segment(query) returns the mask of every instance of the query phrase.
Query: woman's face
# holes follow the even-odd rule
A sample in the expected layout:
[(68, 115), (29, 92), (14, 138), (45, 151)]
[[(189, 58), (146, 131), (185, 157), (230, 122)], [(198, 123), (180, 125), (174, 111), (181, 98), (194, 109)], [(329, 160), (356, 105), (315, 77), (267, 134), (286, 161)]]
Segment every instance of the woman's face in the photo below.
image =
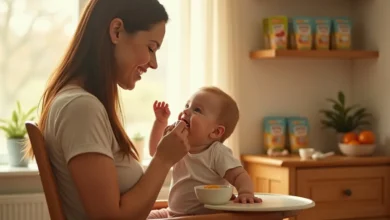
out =
[(117, 72), (117, 82), (120, 87), (127, 90), (132, 90), (135, 86), (136, 82), (141, 79), (142, 74), (146, 72), (148, 68), (156, 69), (158, 66), (156, 57), (156, 53), (162, 43), (165, 33), (165, 22), (156, 23), (149, 31), (140, 31), (134, 34), (128, 34), (123, 27), (123, 22), (119, 19), (115, 19), (111, 22), (110, 31), (111, 42), (115, 45), (114, 54)]

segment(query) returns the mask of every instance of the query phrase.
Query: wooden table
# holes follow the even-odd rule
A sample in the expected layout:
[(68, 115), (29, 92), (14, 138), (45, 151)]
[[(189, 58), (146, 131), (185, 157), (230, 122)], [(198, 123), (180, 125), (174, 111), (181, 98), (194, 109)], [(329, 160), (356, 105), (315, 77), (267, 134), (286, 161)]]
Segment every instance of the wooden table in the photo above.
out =
[(297, 156), (275, 157), (270, 157), (266, 155), (242, 155), (242, 160), (245, 168), (253, 180), (256, 192), (294, 195), (311, 199), (316, 203), (316, 207), (303, 211), (296, 217), (298, 220), (329, 219), (347, 219), (390, 220), (390, 157), (386, 156), (364, 157), (356, 158), (336, 155), (319, 161), (310, 160), (304, 161)]

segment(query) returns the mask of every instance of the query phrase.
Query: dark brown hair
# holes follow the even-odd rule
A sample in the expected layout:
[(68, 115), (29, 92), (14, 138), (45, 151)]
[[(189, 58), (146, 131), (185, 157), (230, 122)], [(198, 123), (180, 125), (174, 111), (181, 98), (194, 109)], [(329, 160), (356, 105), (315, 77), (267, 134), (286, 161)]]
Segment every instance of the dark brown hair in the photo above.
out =
[(211, 93), (217, 95), (221, 100), (221, 107), (219, 115), (217, 120), (218, 122), (219, 123), (225, 127), (225, 132), (219, 141), (223, 143), (226, 139), (230, 137), (234, 130), (238, 122), (239, 118), (239, 109), (237, 104), (235, 100), (229, 95), (225, 92), (219, 88), (214, 86), (206, 86), (199, 89), (199, 91), (201, 91)]
[[(41, 115), (37, 124), (42, 132), (45, 128), (46, 122), (52, 101), (62, 88), (70, 82), (74, 80), (82, 80), (84, 89), (98, 98), (104, 106), (106, 110), (116, 139), (120, 147), (120, 151), (125, 155), (130, 155), (135, 158), (138, 158), (138, 153), (125, 131), (122, 124), (122, 116), (118, 94), (118, 90), (114, 66), (114, 46), (110, 40), (109, 29), (111, 21), (115, 18), (119, 18), (123, 21), (126, 32), (132, 34), (137, 32), (150, 30), (154, 25), (160, 22), (168, 22), (168, 16), (166, 11), (162, 5), (156, 0), (90, 0), (87, 4), (83, 12), (78, 26), (69, 46), (61, 62), (51, 76), (43, 95)], [(26, 151), (26, 155), (33, 157), (33, 153), (30, 145), (27, 145)]]

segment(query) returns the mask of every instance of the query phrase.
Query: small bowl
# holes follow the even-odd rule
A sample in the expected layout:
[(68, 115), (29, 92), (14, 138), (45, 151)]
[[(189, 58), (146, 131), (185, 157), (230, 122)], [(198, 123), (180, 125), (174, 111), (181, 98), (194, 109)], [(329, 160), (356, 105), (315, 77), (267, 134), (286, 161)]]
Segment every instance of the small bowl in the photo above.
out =
[(352, 156), (356, 157), (363, 156), (370, 156), (374, 153), (376, 146), (375, 144), (364, 144), (354, 145), (339, 143), (339, 148), (342, 153), (347, 156)]
[(233, 187), (228, 185), (201, 185), (199, 186), (195, 186), (194, 188), (196, 195), (197, 199), (202, 203), (204, 204), (217, 205), (221, 205), (225, 204), (229, 202), (232, 196), (233, 192)]
[(306, 160), (311, 159), (312, 156), (315, 152), (314, 148), (300, 148), (299, 150), (299, 154), (301, 158), (301, 159)]

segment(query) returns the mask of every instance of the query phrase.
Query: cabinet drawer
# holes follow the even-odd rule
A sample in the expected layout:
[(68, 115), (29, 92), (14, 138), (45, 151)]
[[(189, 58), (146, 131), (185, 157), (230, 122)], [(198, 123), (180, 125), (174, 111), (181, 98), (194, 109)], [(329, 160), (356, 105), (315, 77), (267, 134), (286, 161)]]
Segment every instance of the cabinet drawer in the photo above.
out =
[(369, 217), (382, 216), (386, 216), (390, 215), (390, 166), (374, 167), (357, 167), (335, 168), (302, 169), (297, 171), (297, 195), (309, 198), (316, 202), (316, 207), (302, 213), (298, 219), (340, 219)]

